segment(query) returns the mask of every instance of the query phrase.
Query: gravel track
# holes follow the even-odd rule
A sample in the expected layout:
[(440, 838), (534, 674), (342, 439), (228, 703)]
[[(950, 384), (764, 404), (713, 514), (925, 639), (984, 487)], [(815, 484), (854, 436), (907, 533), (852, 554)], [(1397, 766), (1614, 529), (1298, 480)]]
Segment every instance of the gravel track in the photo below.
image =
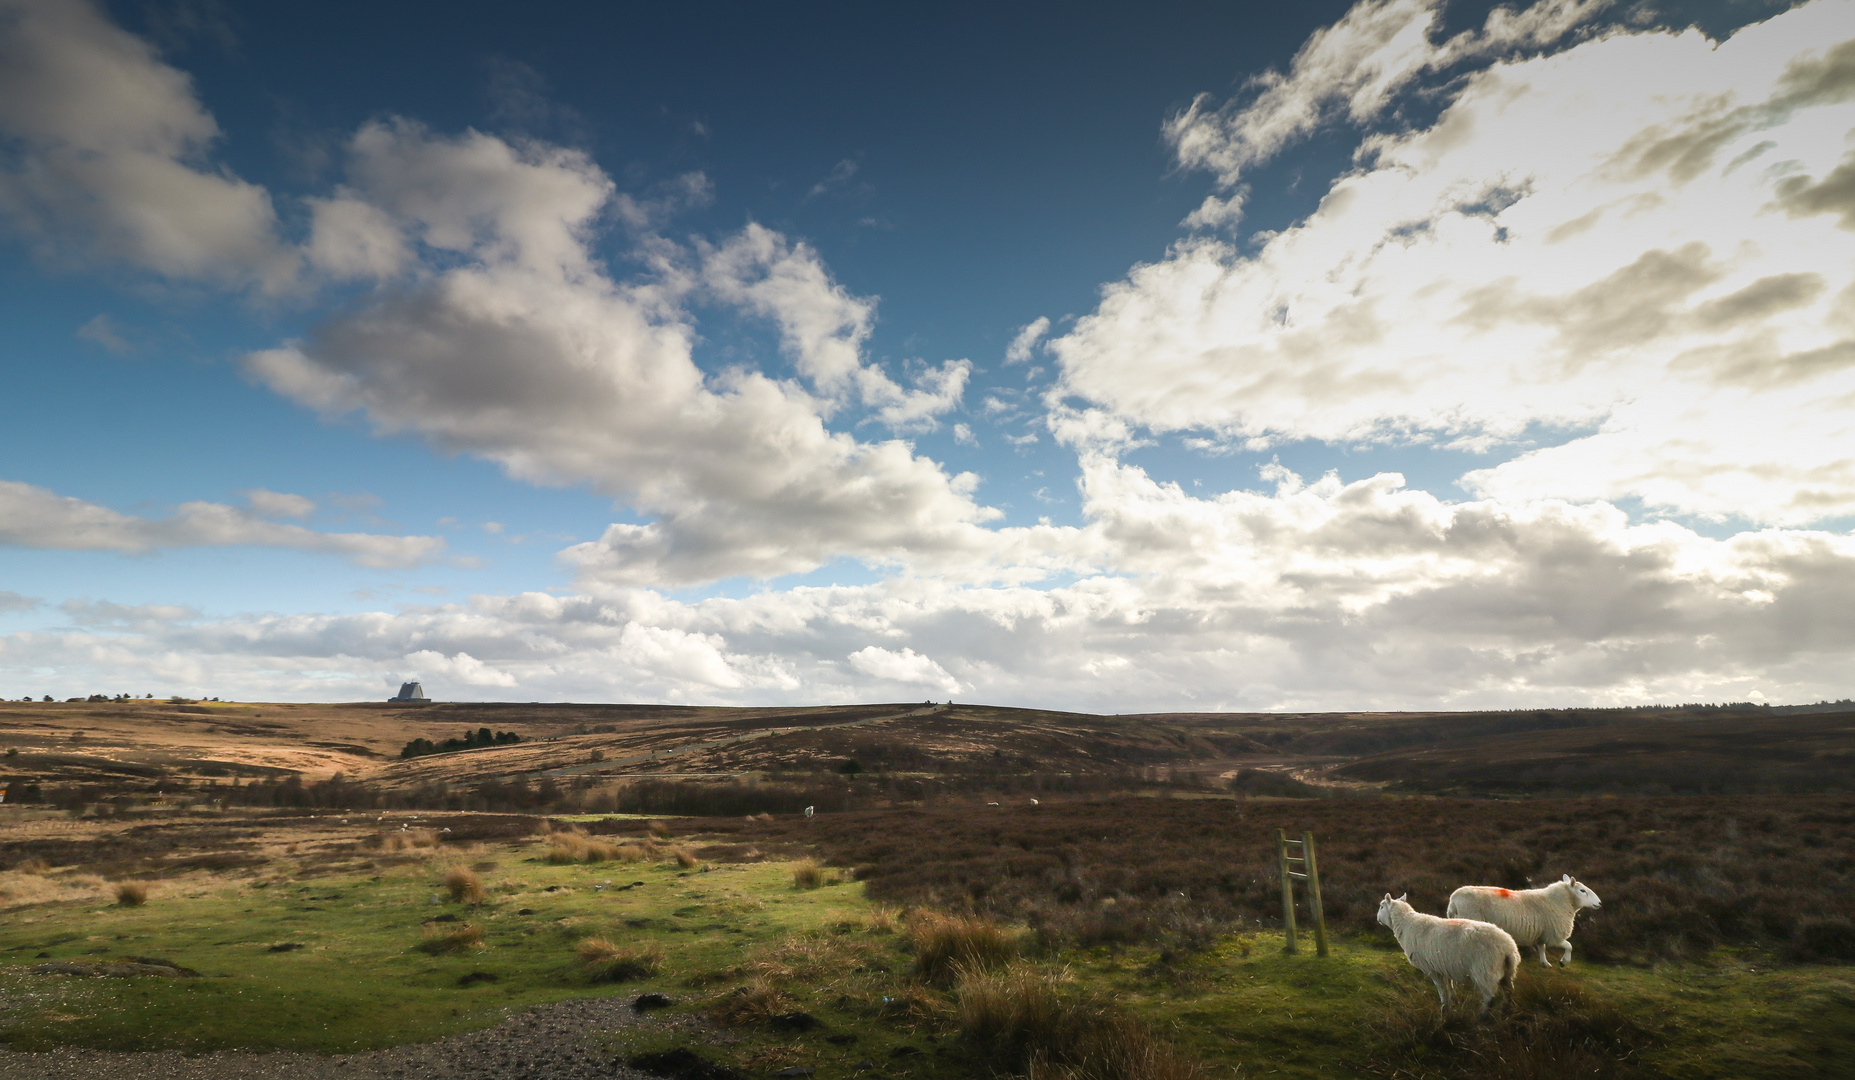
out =
[(12, 1080), (426, 1080), (655, 1080), (647, 1074), (626, 1067), (611, 1054), (595, 1045), (589, 1036), (621, 1027), (645, 1025), (666, 1029), (689, 1028), (692, 1041), (705, 1041), (709, 1033), (692, 1018), (635, 1013), (627, 999), (609, 997), (571, 1000), (516, 1014), (494, 1027), (457, 1035), (432, 1043), (355, 1054), (326, 1056), (302, 1053), (219, 1052), (192, 1057), (173, 1052), (117, 1053), (66, 1048), (44, 1053), (23, 1053), (0, 1050), (0, 1076)]

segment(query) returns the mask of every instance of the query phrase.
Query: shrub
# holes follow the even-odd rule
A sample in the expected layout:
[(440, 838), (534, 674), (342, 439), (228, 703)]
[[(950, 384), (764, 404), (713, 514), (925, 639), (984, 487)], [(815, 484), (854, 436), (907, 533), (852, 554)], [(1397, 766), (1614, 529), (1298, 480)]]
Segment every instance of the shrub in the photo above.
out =
[(975, 972), (1005, 964), (1017, 953), (1016, 943), (997, 923), (983, 917), (951, 916), (929, 911), (917, 911), (911, 921), (911, 933), (915, 956), (916, 973), (925, 980), (934, 981), (950, 978), (960, 971)]
[(440, 928), (428, 929), (426, 939), (416, 947), (421, 951), (431, 955), (451, 954), (485, 947), (481, 929), (473, 924), (465, 924), (460, 927), (447, 931)]
[(653, 975), (662, 968), (665, 958), (664, 950), (654, 944), (623, 946), (602, 937), (592, 937), (581, 940), (574, 948), (581, 961), (584, 974), (592, 982), (614, 982)]
[(131, 907), (141, 906), (146, 903), (149, 894), (149, 890), (145, 883), (130, 881), (118, 883), (115, 888), (116, 901), (120, 906)]
[(452, 901), (473, 904), (483, 903), (487, 896), (482, 880), (474, 870), (466, 867), (453, 867), (446, 872), (443, 879), (443, 885)]
[(821, 887), (825, 881), (824, 871), (821, 865), (815, 860), (808, 859), (798, 864), (793, 870), (793, 879), (795, 887), (802, 889), (813, 889)]
[(685, 869), (694, 869), (699, 866), (700, 862), (692, 852), (685, 848), (678, 847), (671, 850), (670, 855), (678, 865)]
[(668, 825), (662, 821), (651, 821), (648, 825), (648, 830), (652, 835), (661, 840), (667, 840), (671, 838), (672, 832)]

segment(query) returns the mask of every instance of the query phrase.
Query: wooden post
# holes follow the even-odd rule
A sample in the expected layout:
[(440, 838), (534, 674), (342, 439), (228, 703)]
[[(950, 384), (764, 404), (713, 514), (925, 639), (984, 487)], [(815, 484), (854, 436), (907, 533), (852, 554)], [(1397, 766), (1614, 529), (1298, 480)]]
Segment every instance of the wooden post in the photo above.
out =
[(1283, 903), (1283, 918), (1285, 930), (1285, 953), (1292, 954), (1297, 953), (1296, 929), (1293, 888), (1293, 880), (1289, 871), (1287, 849), (1288, 841), (1284, 830), (1279, 828), (1276, 831), (1276, 844)]
[(1325, 958), (1328, 954), (1328, 945), (1317, 865), (1314, 836), (1311, 832), (1302, 832), (1304, 866), (1307, 877), (1309, 903), (1314, 920), (1317, 955)]

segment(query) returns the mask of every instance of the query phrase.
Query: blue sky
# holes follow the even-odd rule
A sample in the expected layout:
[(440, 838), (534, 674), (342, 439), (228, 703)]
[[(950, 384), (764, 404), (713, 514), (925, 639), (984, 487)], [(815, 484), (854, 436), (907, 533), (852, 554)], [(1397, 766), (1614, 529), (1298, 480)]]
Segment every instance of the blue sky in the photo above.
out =
[(932, 696), (1109, 710), (1510, 705), (1839, 697), (1855, 620), (1828, 601), (1855, 593), (1855, 325), (1849, 4), (1458, 4), (1148, 5), (1081, 18), (1062, 6), (728, 6), (684, 10), (0, 2), (0, 362), (11, 407), (0, 447), (0, 695), (117, 692), (323, 699), (372, 698), (415, 676), (439, 697), (768, 703)]

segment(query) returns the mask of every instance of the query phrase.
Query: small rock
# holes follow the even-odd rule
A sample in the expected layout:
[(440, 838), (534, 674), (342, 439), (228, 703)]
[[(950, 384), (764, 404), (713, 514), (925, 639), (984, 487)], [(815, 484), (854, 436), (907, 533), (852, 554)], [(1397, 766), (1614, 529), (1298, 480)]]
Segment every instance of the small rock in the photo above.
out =
[(442, 915), (431, 918), (423, 921), (426, 924), (456, 922), (459, 917), (453, 913), (447, 913)]
[(530, 916), (535, 914), (534, 909), (524, 908), (517, 911), (517, 916)]

